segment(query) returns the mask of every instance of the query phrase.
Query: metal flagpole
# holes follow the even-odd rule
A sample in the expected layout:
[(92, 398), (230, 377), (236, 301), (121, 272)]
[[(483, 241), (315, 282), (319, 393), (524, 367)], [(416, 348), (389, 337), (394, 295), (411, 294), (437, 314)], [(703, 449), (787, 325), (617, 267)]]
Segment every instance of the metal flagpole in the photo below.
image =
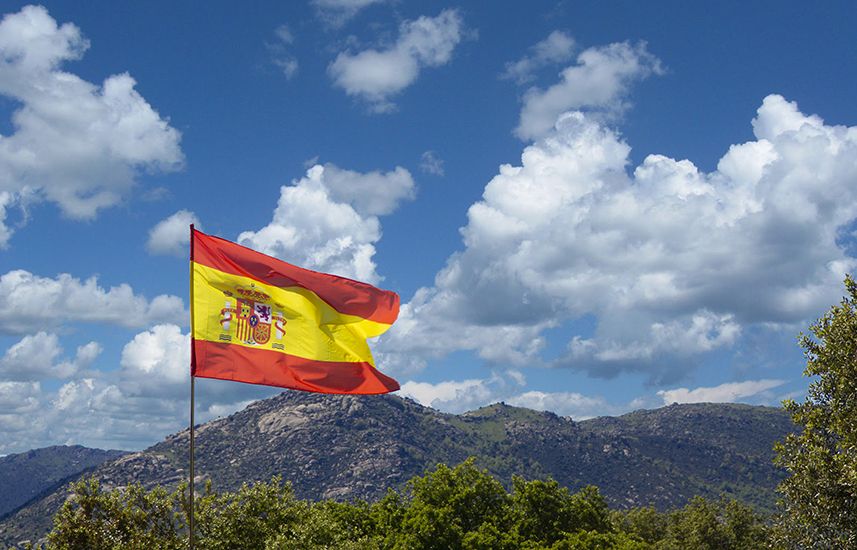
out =
[(190, 224), (190, 304), (191, 350), (190, 387), (190, 413), (189, 446), (190, 459), (189, 470), (189, 549), (194, 550), (195, 546), (194, 517), (195, 468), (194, 457), (194, 425), (195, 397), (194, 384), (195, 380), (194, 373), (193, 330), (193, 300), (194, 296), (193, 281), (193, 272), (194, 268), (193, 264), (194, 256), (193, 251), (194, 225)]
[(190, 470), (189, 493), (189, 503), (190, 507), (189, 516), (189, 549), (194, 550), (195, 543), (194, 522), (194, 478), (195, 476), (194, 469), (194, 382), (195, 377), (191, 375), (190, 388), (191, 386), (190, 413)]

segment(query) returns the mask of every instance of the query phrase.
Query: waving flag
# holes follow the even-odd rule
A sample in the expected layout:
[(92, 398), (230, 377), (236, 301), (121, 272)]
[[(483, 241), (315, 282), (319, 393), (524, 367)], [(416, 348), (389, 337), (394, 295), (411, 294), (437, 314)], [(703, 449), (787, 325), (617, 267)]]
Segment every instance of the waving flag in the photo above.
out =
[(399, 389), (399, 384), (376, 369), (366, 340), (384, 333), (398, 317), (399, 297), (395, 293), (345, 278), (303, 269), (220, 238), (207, 235), (191, 228), (191, 298), (192, 344), (191, 372), (192, 376), (222, 379), (323, 393), (362, 394), (385, 393)]

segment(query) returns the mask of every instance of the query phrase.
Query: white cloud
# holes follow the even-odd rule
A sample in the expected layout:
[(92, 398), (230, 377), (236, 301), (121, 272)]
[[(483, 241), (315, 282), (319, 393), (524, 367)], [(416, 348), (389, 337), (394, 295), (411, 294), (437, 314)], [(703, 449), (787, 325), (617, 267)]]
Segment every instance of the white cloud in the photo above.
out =
[(439, 67), (450, 61), (454, 49), (462, 37), (462, 20), (457, 10), (445, 10), (435, 17), (423, 16), (413, 21), (406, 21), (401, 24), (397, 42), (384, 50), (368, 49), (357, 53), (341, 52), (328, 68), (328, 72), (335, 85), (343, 89), (348, 95), (364, 99), (374, 112), (389, 112), (395, 107), (390, 98), (415, 82), (424, 67)]
[(434, 383), (408, 381), (402, 384), (399, 392), (400, 396), (412, 398), (419, 403), (446, 412), (459, 413), (471, 410), (500, 401), (513, 394), (521, 386), (525, 385), (526, 381), (522, 373), (515, 370), (495, 371), (488, 379), (472, 379), (449, 381)]
[(425, 151), (421, 156), (420, 169), (426, 173), (438, 176), (444, 176), (444, 161), (436, 156), (436, 154), (432, 151)]
[[(119, 370), (110, 374), (105, 381), (121, 389), (122, 395), (137, 399), (142, 405), (147, 398), (156, 402), (161, 399), (184, 401), (188, 396), (190, 376), (190, 334), (182, 331), (178, 325), (162, 324), (154, 326), (135, 335), (122, 349)], [(203, 420), (211, 415), (223, 415), (225, 411), (233, 412), (239, 409), (239, 405), (283, 390), (225, 381), (208, 381), (204, 379), (197, 379), (200, 413)]]
[(530, 48), (529, 54), (514, 62), (507, 63), (501, 78), (513, 80), (520, 84), (526, 83), (534, 79), (534, 73), (545, 66), (565, 62), (571, 58), (575, 45), (574, 39), (562, 31), (553, 31), (548, 37)]
[(761, 380), (727, 383), (712, 387), (701, 387), (693, 389), (683, 388), (658, 391), (657, 393), (666, 405), (674, 403), (729, 402), (736, 402), (743, 398), (751, 397), (783, 385), (786, 381), (766, 379)]
[(61, 441), (67, 444), (81, 444), (103, 448), (138, 449), (150, 443), (153, 437), (174, 432), (186, 425), (187, 411), (187, 401), (169, 395), (162, 397), (141, 397), (126, 393), (124, 387), (96, 378), (84, 378), (68, 382), (55, 392), (41, 395), (43, 425), (25, 437), (4, 443), (8, 449), (37, 445), (42, 441), (52, 442)]
[[(19, 452), (60, 442), (106, 448), (140, 449), (151, 444), (154, 440), (187, 427), (189, 412), (189, 335), (174, 325), (157, 325), (134, 336), (123, 349), (119, 369), (114, 371), (84, 371), (84, 366), (91, 362), (100, 350), (96, 343), (79, 347), (74, 361), (78, 364), (73, 377), (53, 392), (36, 382), (0, 381), (0, 453)], [(196, 422), (202, 422), (237, 411), (254, 400), (271, 396), (279, 389), (215, 380), (196, 379)], [(52, 335), (37, 335), (18, 347), (29, 348), (28, 353), (46, 372), (51, 362), (55, 370), (61, 351)], [(23, 359), (23, 353), (16, 352), (0, 360), (0, 367), (12, 355), (14, 360)], [(37, 343), (49, 350), (39, 355)], [(0, 369), (0, 377), (10, 374)]]
[(38, 397), (41, 387), (38, 382), (26, 382), (0, 381), (0, 419), (6, 415), (17, 414), (31, 413), (36, 411), (38, 407)]
[(718, 315), (704, 309), (677, 320), (651, 323), (644, 339), (624, 342), (607, 339), (592, 339), (574, 338), (569, 345), (572, 359), (585, 360), (592, 357), (600, 361), (613, 362), (627, 362), (639, 360), (650, 360), (663, 354), (685, 357), (690, 356), (733, 344), (740, 335), (741, 329), (731, 314)]
[(68, 274), (60, 274), (54, 279), (37, 276), (24, 270), (14, 270), (0, 276), (0, 332), (13, 333), (27, 333), (77, 322), (100, 322), (129, 327), (138, 327), (161, 321), (185, 322), (187, 314), (181, 299), (171, 295), (159, 295), (150, 301), (143, 297), (135, 294), (130, 286), (123, 284), (106, 290), (98, 285), (97, 278), (93, 277), (83, 281)]
[(289, 47), (294, 43), (295, 39), (293, 34), (287, 25), (283, 24), (278, 27), (275, 31), (276, 41), (268, 44), (268, 48), (271, 53), (273, 63), (282, 70), (287, 79), (291, 79), (296, 75), (299, 68), (299, 63), (296, 57), (289, 52)]
[(190, 233), (189, 228), (190, 224), (194, 224), (200, 229), (200, 223), (195, 213), (185, 210), (180, 210), (167, 218), (157, 223), (149, 232), (149, 238), (146, 246), (151, 254), (163, 254), (184, 257), (189, 255)]
[(631, 84), (652, 74), (662, 72), (659, 60), (648, 52), (644, 43), (633, 46), (626, 42), (588, 48), (578, 55), (577, 64), (565, 68), (561, 74), (561, 81), (545, 90), (533, 87), (525, 93), (519, 124), (514, 133), (523, 140), (535, 140), (551, 132), (559, 115), (566, 111), (587, 109), (609, 114), (620, 113), (626, 106), (625, 100)]
[[(0, 140), (0, 193), (4, 193), (5, 206), (23, 194), (30, 200), (46, 200), (57, 204), (64, 214), (74, 219), (93, 219), (100, 209), (115, 205), (129, 194), (140, 171), (170, 171), (182, 167), (183, 156), (179, 146), (180, 134), (163, 119), (134, 88), (136, 82), (127, 74), (112, 75), (99, 87), (60, 69), (63, 63), (81, 58), (89, 45), (77, 27), (70, 23), (59, 26), (42, 6), (26, 6), (16, 13), (6, 15), (0, 23), (0, 94), (22, 104), (12, 116), (13, 134)], [(8, 229), (0, 232), (8, 240)]]
[(0, 359), (0, 377), (13, 380), (34, 380), (48, 378), (67, 378), (90, 366), (103, 350), (97, 342), (90, 342), (78, 348), (74, 359), (57, 361), (63, 355), (63, 350), (56, 335), (43, 332), (25, 336), (18, 342), (12, 345)]
[(8, 244), (13, 232), (6, 224), (7, 212), (13, 203), (13, 194), (4, 191), (0, 193), (0, 249), (4, 249), (8, 247)]
[(553, 412), (561, 416), (567, 416), (580, 420), (611, 414), (616, 414), (616, 408), (608, 404), (603, 398), (586, 396), (575, 392), (553, 392), (529, 391), (506, 399), (510, 405), (538, 410)]
[(378, 171), (363, 173), (342, 169), (328, 163), (323, 166), (322, 180), (324, 185), (329, 192), (331, 199), (340, 203), (346, 203), (352, 206), (356, 212), (362, 216), (380, 216), (392, 213), (402, 201), (412, 199), (415, 192), (415, 184), (409, 171), (401, 167), (397, 167), (393, 170), (385, 173)]
[(122, 368), (121, 379), (132, 394), (154, 395), (165, 395), (178, 386), (186, 385), (189, 381), (190, 361), (190, 334), (182, 334), (180, 327), (175, 325), (157, 325), (146, 331), (139, 333), (123, 348), (120, 363)]
[(445, 403), (456, 402), (454, 408), (465, 410), (469, 408), (462, 403), (474, 402), (485, 403), (486, 397), (490, 400), (490, 392), (486, 387), (485, 380), (477, 379), (470, 379), (457, 381), (445, 381), (434, 384), (433, 383), (409, 381), (402, 384), (399, 392), (401, 396), (411, 398), (425, 406), (437, 408), (441, 408)]
[(374, 243), (381, 238), (381, 226), (377, 216), (391, 213), (402, 200), (411, 198), (414, 193), (413, 179), (408, 171), (399, 167), (386, 173), (378, 172), (360, 173), (341, 169), (331, 164), (311, 166), (304, 178), (282, 187), (279, 201), (270, 224), (257, 231), (245, 231), (237, 237), (241, 244), (303, 267), (374, 283), (380, 280), (372, 258), (375, 252)]
[(312, 4), (316, 9), (318, 14), (324, 21), (332, 26), (337, 27), (342, 25), (357, 14), (361, 10), (371, 5), (385, 2), (387, 0), (312, 0)]
[(551, 135), (524, 149), (520, 166), (503, 165), (468, 212), (468, 223), (462, 230), (464, 249), (450, 257), (431, 288), (420, 289), (402, 309), (400, 320), (378, 343), (385, 362), (397, 369), (399, 356), (411, 364), (458, 350), (472, 350), (496, 365), (541, 364), (545, 328), (565, 325), (574, 331), (576, 319), (593, 318), (596, 327), (570, 337), (568, 354), (555, 363), (610, 377), (627, 370), (643, 372), (656, 382), (675, 380), (689, 373), (699, 355), (736, 346), (749, 326), (771, 331), (813, 318), (840, 298), (843, 275), (857, 264), (836, 241), (841, 228), (857, 217), (857, 128), (827, 125), (817, 116), (806, 116), (779, 95), (766, 97), (753, 122), (756, 140), (731, 146), (712, 173), (703, 173), (691, 162), (652, 154), (629, 174), (629, 147), (606, 125), (581, 112), (562, 115)]
[(449, 380), (435, 383), (408, 381), (402, 384), (398, 395), (410, 398), (425, 406), (452, 413), (460, 413), (476, 409), (493, 403), (504, 402), (510, 405), (544, 411), (549, 411), (562, 416), (569, 416), (579, 420), (600, 416), (620, 414), (631, 410), (638, 401), (618, 406), (609, 403), (599, 396), (588, 396), (574, 392), (546, 392), (533, 390), (520, 393), (520, 388), (526, 384), (523, 374), (518, 371), (509, 370), (504, 372), (496, 372), (486, 379)]

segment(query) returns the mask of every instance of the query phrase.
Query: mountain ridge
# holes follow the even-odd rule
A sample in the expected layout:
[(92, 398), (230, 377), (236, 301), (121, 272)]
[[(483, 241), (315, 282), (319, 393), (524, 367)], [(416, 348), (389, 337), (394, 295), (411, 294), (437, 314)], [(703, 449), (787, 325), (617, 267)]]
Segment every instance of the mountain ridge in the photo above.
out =
[(95, 449), (76, 445), (68, 446), (62, 445), (29, 450), (22, 453), (15, 453), (0, 457), (0, 485), (3, 489), (0, 493), (0, 521), (13, 514), (21, 508), (99, 465), (104, 462), (117, 458), (125, 451)]
[[(458, 415), (440, 412), (396, 396), (335, 396), (286, 391), (278, 396), (252, 403), (242, 411), (195, 427), (197, 484), (210, 479), (218, 490), (236, 490), (243, 482), (266, 481), (276, 474), (292, 482), (298, 498), (347, 500), (380, 498), (389, 488), (401, 489), (408, 479), (439, 463), (456, 464), (470, 456), (508, 486), (514, 474), (531, 479), (551, 477), (573, 490), (589, 484), (598, 485), (612, 507), (624, 508), (648, 504), (663, 509), (681, 506), (694, 496), (718, 497), (721, 493), (734, 496), (764, 510), (773, 507), (774, 488), (783, 475), (771, 463), (773, 443), (794, 429), (787, 414), (781, 409), (725, 404), (679, 405), (577, 422), (569, 418), (499, 403)], [(158, 485), (172, 487), (187, 478), (189, 430), (174, 433), (146, 450), (125, 455), (97, 467), (92, 473), (107, 489), (138, 482), (147, 487)], [(10, 543), (44, 534), (50, 527), (50, 517), (67, 495), (65, 487), (23, 509), (0, 524), (0, 542)]]

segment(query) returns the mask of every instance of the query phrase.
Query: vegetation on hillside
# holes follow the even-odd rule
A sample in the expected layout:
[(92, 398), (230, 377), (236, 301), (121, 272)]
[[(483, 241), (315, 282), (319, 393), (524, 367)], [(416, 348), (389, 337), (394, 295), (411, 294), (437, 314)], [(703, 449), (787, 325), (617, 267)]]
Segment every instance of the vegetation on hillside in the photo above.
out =
[[(424, 475), (412, 478), (402, 492), (391, 491), (376, 503), (299, 500), (280, 479), (244, 486), (236, 492), (215, 493), (209, 485), (195, 503), (197, 546), (202, 549), (395, 549), (408, 550), (503, 549), (554, 550), (589, 549), (744, 549), (765, 548), (768, 534), (761, 517), (747, 506), (731, 500), (715, 502), (697, 498), (680, 510), (662, 514), (649, 507), (611, 512), (597, 488), (591, 486), (574, 493), (554, 481), (514, 479), (510, 492), (495, 478), (469, 460), (453, 468), (440, 465)], [(46, 547), (54, 550), (135, 548), (172, 549), (187, 548), (187, 487), (168, 493), (159, 487), (148, 492), (137, 484), (122, 491), (104, 492), (93, 478), (75, 483), (74, 494), (57, 515)]]
[[(444, 414), (395, 396), (338, 396), (290, 392), (255, 403), (237, 414), (199, 426), (197, 434), (197, 472), (221, 491), (237, 492), (244, 483), (267, 481), (277, 474), (292, 482), (297, 499), (350, 501), (357, 499), (373, 502), (383, 498), (388, 488), (402, 490), (409, 479), (438, 464), (456, 465), (470, 456), (511, 491), (513, 474), (530, 479), (551, 479), (574, 492), (590, 484), (597, 486), (610, 507), (618, 510), (650, 505), (663, 512), (685, 506), (696, 495), (714, 501), (722, 495), (739, 500), (766, 514), (775, 511), (775, 487), (784, 474), (772, 464), (774, 442), (794, 429), (789, 416), (781, 409), (732, 404), (686, 404), (633, 413), (620, 417), (575, 421), (548, 413), (497, 404), (460, 415)], [(92, 474), (105, 490), (140, 483), (146, 490), (160, 486), (171, 492), (187, 477), (187, 430), (142, 452), (129, 454), (99, 467)], [(26, 539), (39, 540), (51, 530), (54, 516), (69, 496), (68, 484), (0, 522), (0, 549)]]

